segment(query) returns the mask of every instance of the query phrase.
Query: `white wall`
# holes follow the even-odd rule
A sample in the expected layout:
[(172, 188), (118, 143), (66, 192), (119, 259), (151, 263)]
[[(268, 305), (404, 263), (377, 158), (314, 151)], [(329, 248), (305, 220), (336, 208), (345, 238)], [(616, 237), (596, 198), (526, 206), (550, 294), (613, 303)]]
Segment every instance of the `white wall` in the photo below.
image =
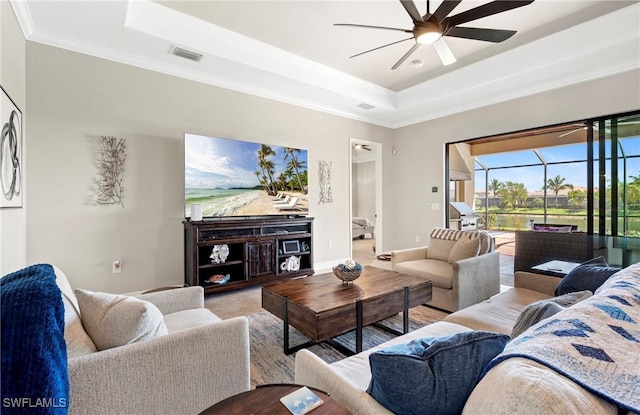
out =
[[(444, 226), (444, 189), (448, 189), (444, 182), (444, 143), (474, 138), (583, 119), (603, 115), (632, 111), (640, 109), (640, 72), (636, 70), (607, 78), (568, 87), (474, 110), (398, 129), (394, 133), (394, 145), (398, 151), (392, 164), (393, 186), (385, 196), (386, 200), (390, 198), (397, 201), (386, 217), (392, 216), (395, 220), (393, 232), (385, 232), (389, 245), (397, 249), (423, 245), (427, 243), (430, 230), (437, 226)], [(439, 210), (426, 210), (427, 203), (440, 203)], [(431, 193), (431, 186), (438, 186), (439, 192)], [(420, 242), (416, 242), (416, 237), (420, 237)]]
[[(28, 117), (27, 112), (25, 86), (25, 40), (10, 4), (8, 1), (0, 1), (0, 83), (22, 112), (23, 120), (23, 130), (26, 135)], [(6, 208), (0, 209), (0, 276), (24, 267), (27, 261), (26, 224), (27, 198), (25, 181), (23, 181), (23, 208)], [(27, 155), (23, 152), (23, 163), (25, 163)], [(23, 180), (27, 177), (23, 168)], [(23, 141), (24, 151), (27, 143)]]
[[(336, 261), (350, 256), (349, 179), (350, 136), (385, 143), (392, 142), (392, 130), (210, 86), (34, 43), (27, 42), (27, 97), (30, 104), (30, 119), (28, 155), (28, 259), (30, 263), (44, 261), (55, 263), (65, 271), (73, 286), (113, 292), (127, 292), (183, 282), (183, 158), (182, 139), (185, 132), (290, 146), (308, 149), (310, 216), (314, 216), (315, 268), (334, 265)], [(127, 139), (128, 151), (126, 169), (124, 207), (94, 205), (90, 189), (96, 172), (92, 162), (99, 135), (113, 135)], [(318, 160), (332, 161), (333, 204), (318, 204)], [(111, 262), (117, 258), (123, 261), (122, 274), (111, 274)]]

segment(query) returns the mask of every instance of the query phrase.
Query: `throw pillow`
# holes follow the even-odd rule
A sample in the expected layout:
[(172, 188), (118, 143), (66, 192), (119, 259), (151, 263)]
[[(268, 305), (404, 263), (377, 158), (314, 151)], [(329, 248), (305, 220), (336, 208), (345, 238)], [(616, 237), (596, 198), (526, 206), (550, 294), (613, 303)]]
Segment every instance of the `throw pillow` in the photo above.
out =
[(465, 236), (460, 237), (451, 250), (448, 257), (448, 262), (453, 263), (463, 259), (474, 257), (478, 255), (480, 248), (480, 238), (476, 237), (471, 239), (468, 235), (463, 235)]
[(429, 243), (427, 250), (427, 259), (433, 259), (437, 260), (448, 261), (449, 256), (450, 252), (456, 241), (432, 238)]
[(127, 296), (87, 291), (88, 290), (75, 289), (80, 309), (82, 323), (98, 350), (103, 350), (158, 337), (168, 333), (162, 314), (158, 308), (150, 302)]
[(570, 293), (560, 296), (534, 302), (526, 306), (522, 311), (516, 321), (512, 330), (511, 337), (512, 339), (523, 333), (530, 327), (547, 318), (552, 316), (561, 311), (591, 296), (591, 292), (587, 290), (583, 291)]
[(614, 267), (609, 267), (603, 256), (599, 256), (581, 264), (568, 273), (560, 282), (555, 291), (555, 296), (577, 291), (589, 290), (593, 293), (612, 275), (621, 269)]
[(480, 331), (470, 331), (442, 337), (413, 340), (407, 344), (397, 345), (372, 353), (369, 357), (372, 377), (367, 392), (382, 405), (394, 413), (409, 414), (460, 414), (468, 397), (478, 381), (485, 366), (497, 355), (502, 352), (509, 339), (507, 335)]

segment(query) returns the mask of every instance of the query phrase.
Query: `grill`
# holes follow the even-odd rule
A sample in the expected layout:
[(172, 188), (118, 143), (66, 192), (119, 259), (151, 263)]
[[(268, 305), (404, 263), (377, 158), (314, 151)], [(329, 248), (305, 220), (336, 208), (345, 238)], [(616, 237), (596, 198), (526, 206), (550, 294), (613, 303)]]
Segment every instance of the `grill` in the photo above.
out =
[(449, 211), (450, 221), (450, 228), (460, 230), (477, 230), (477, 225), (478, 219), (473, 209), (465, 203), (461, 202), (451, 202)]

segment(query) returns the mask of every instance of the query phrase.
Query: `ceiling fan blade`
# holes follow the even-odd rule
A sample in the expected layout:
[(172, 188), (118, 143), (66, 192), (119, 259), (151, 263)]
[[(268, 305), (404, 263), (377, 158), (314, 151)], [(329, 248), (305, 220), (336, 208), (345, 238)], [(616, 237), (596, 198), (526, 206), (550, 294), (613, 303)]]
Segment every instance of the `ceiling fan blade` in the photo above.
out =
[(410, 16), (414, 22), (423, 22), (422, 16), (420, 14), (417, 9), (413, 0), (400, 0), (401, 3)]
[(389, 27), (380, 26), (364, 25), (359, 24), (337, 23), (339, 24), (334, 24), (334, 26), (344, 26), (351, 27), (366, 28), (379, 29), (397, 31), (401, 31), (407, 33), (412, 33), (414, 32), (410, 29), (406, 29)]
[(448, 16), (448, 15), (462, 0), (444, 0), (432, 15), (439, 21), (441, 21)]
[(466, 27), (452, 27), (443, 35), (455, 37), (498, 43), (508, 39), (516, 33), (516, 31), (510, 30), (490, 29)]
[(511, 1), (502, 1), (498, 0), (477, 7), (448, 18), (449, 22), (449, 26), (454, 26), (485, 17), (503, 12), (509, 10), (525, 6), (532, 3), (535, 0)]
[(404, 55), (400, 59), (391, 69), (394, 70), (401, 66), (402, 63), (414, 52), (416, 51), (421, 44), (417, 43)]
[(456, 62), (457, 61), (451, 50), (444, 40), (444, 38), (440, 38), (439, 40), (433, 43), (434, 48), (442, 62), (445, 66)]
[(362, 52), (352, 56), (349, 57), (352, 58), (371, 52), (382, 48), (383, 48), (399, 43), (409, 40), (413, 39), (413, 37), (408, 38), (404, 39), (394, 42), (381, 46)]

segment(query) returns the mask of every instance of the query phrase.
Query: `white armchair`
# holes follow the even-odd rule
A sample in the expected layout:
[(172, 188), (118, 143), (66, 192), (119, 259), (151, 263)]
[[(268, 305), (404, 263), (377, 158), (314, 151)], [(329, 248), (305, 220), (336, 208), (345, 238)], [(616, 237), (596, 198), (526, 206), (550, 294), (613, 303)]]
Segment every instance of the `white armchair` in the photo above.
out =
[(87, 352), (73, 352), (73, 342), (81, 341), (83, 335), (75, 297), (64, 275), (56, 268), (57, 282), (62, 292), (65, 309), (65, 341), (71, 354), (68, 359), (68, 367), (70, 387), (70, 414), (195, 414), (228, 397), (250, 389), (249, 342), (248, 320), (244, 317), (222, 320), (204, 307), (204, 295), (202, 287), (181, 288), (136, 296), (157, 306), (163, 316), (169, 334), (154, 338), (100, 351)]
[(460, 231), (447, 229), (435, 228), (432, 232), (429, 246), (395, 251), (391, 253), (392, 269), (400, 273), (424, 277), (432, 282), (432, 292), (433, 300), (427, 305), (453, 312), (485, 300), (500, 292), (500, 266), (499, 253), (493, 250), (495, 245), (492, 237), (487, 232)]

